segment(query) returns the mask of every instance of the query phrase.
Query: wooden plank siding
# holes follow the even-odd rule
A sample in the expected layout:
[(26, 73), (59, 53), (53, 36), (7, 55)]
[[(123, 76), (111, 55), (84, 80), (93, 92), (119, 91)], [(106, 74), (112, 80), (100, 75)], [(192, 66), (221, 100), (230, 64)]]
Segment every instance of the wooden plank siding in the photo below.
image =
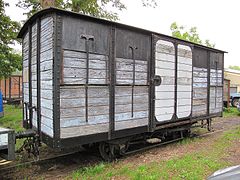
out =
[(108, 87), (89, 87), (88, 96), (88, 123), (86, 123), (86, 116), (85, 97), (85, 87), (79, 86), (72, 86), (68, 87), (61, 87), (60, 92), (61, 99), (60, 100), (60, 117), (61, 117), (60, 121), (61, 127), (78, 126), (82, 125), (91, 124), (105, 123), (109, 121), (109, 92)]
[(222, 70), (211, 69), (210, 74), (211, 72), (210, 81), (210, 113), (217, 113), (222, 111), (223, 105), (223, 89), (222, 84), (223, 86), (222, 77)]
[[(135, 85), (145, 85), (147, 84), (148, 62), (145, 60), (137, 60), (120, 58), (116, 58), (116, 83), (119, 84), (132, 84), (134, 83)], [(133, 73), (134, 66), (133, 68), (135, 62), (135, 74), (134, 71)], [(133, 78), (133, 77), (134, 73), (135, 75), (135, 77)], [(133, 79), (134, 79), (136, 80), (133, 82)]]
[[(41, 91), (40, 89), (41, 95), (41, 128), (42, 132), (52, 137), (53, 137), (53, 88), (52, 78), (53, 56), (53, 17), (44, 17), (46, 18), (41, 19), (40, 42), (40, 81)], [(32, 106), (37, 108), (37, 27), (37, 23), (32, 24), (32, 34), (31, 41), (32, 39), (31, 59), (32, 95)], [(29, 44), (29, 36), (28, 31), (23, 39), (23, 86), (24, 102), (27, 103), (29, 102), (29, 79), (28, 68), (29, 62), (28, 58)], [(35, 128), (37, 128), (37, 111), (33, 110), (33, 117), (32, 121)], [(26, 114), (24, 110), (24, 119), (26, 119)], [(27, 116), (29, 118), (29, 110)]]
[[(116, 122), (125, 121), (130, 121), (125, 123), (127, 124), (121, 123), (116, 123), (115, 128), (118, 130), (123, 129), (127, 129), (131, 127), (136, 127), (146, 125), (148, 124), (148, 114), (149, 110), (148, 105), (149, 104), (148, 87), (146, 86), (133, 86), (135, 87), (125, 86), (116, 86), (115, 91), (115, 120)], [(132, 93), (132, 89), (133, 87), (133, 95)], [(133, 125), (130, 125), (132, 121)], [(140, 122), (139, 124), (136, 122)]]
[[(109, 85), (110, 81), (109, 66), (109, 53), (108, 51), (109, 41), (99, 41), (99, 36), (109, 38), (105, 31), (99, 30), (94, 31), (89, 29), (89, 32), (94, 38), (89, 47), (88, 62), (87, 61), (87, 54), (85, 41), (81, 38), (74, 40), (81, 44), (77, 47), (70, 43), (64, 43), (62, 53), (62, 75), (60, 93), (60, 116), (61, 138), (73, 137), (109, 131), (109, 110), (110, 94)], [(116, 47), (115, 70), (116, 85), (115, 88), (115, 130), (119, 130), (124, 129), (142, 126), (146, 126), (148, 123), (149, 100), (148, 93), (148, 59), (144, 57), (140, 57), (138, 53), (143, 54), (143, 51), (136, 51), (135, 58), (129, 51), (128, 39), (118, 39), (119, 33), (123, 33), (123, 30), (117, 30), (117, 41), (123, 41), (124, 47)], [(94, 24), (102, 28), (108, 29), (101, 25), (90, 22), (83, 21), (82, 24), (74, 20), (74, 26), (78, 26), (82, 28), (80, 31), (87, 29)], [(70, 29), (64, 25), (64, 38), (68, 41), (65, 33)], [(134, 38), (135, 34), (131, 32), (124, 32)], [(62, 24), (70, 24), (65, 19)], [(125, 49), (123, 54), (119, 49)], [(136, 37), (136, 41), (142, 40)], [(145, 46), (142, 42), (139, 46)], [(85, 116), (87, 111), (88, 117)], [(87, 78), (87, 71), (89, 77)], [(87, 69), (87, 63), (89, 68)], [(86, 106), (86, 100), (88, 105)]]
[[(110, 27), (97, 23), (65, 17), (63, 19), (63, 33), (62, 56), (61, 75), (62, 73), (60, 92), (60, 128), (61, 126), (60, 134), (61, 138), (66, 138), (98, 133), (99, 132), (108, 132), (109, 112), (109, 41)], [(89, 44), (88, 63), (87, 60), (87, 48), (85, 39), (81, 37), (90, 35), (94, 38)], [(88, 116), (86, 118), (86, 111)], [(88, 73), (88, 79), (86, 78)]]
[[(67, 50), (63, 50), (63, 64), (62, 73), (63, 75), (62, 84), (85, 84), (86, 82), (86, 73), (87, 75), (86, 68), (87, 65), (86, 60), (86, 56), (87, 56), (86, 52), (82, 52)], [(89, 75), (89, 84), (108, 84), (109, 80), (108, 69), (108, 56), (104, 55), (98, 54), (89, 53), (89, 67), (88, 71)]]
[(42, 132), (43, 132), (52, 137), (53, 137), (53, 69), (53, 57), (54, 49), (53, 51), (54, 45), (53, 47), (54, 35), (54, 20), (52, 16), (50, 16), (42, 19), (41, 20), (40, 42), (40, 79), (41, 95), (40, 93), (41, 99), (41, 128)]
[(207, 79), (207, 74), (208, 76), (207, 70), (208, 69), (204, 68), (193, 67), (193, 103), (192, 116), (194, 117), (202, 115), (207, 115), (207, 93), (208, 95), (207, 88), (207, 84), (208, 86)]
[[(37, 56), (37, 23), (36, 23), (32, 25), (32, 35), (31, 39), (32, 41), (31, 58), (31, 69), (32, 89), (32, 105), (33, 107), (37, 107), (37, 60), (36, 62)], [(34, 111), (33, 109), (32, 114), (33, 112), (32, 119), (32, 123), (34, 127), (37, 127), (37, 111)]]
[[(28, 61), (29, 45), (29, 36), (28, 32), (27, 32), (24, 37), (23, 40), (23, 89), (24, 97), (23, 101), (25, 102), (29, 102), (29, 97), (28, 80), (29, 82), (28, 77), (29, 79), (28, 72), (28, 65), (29, 61)], [(23, 116), (26, 117), (26, 114)]]

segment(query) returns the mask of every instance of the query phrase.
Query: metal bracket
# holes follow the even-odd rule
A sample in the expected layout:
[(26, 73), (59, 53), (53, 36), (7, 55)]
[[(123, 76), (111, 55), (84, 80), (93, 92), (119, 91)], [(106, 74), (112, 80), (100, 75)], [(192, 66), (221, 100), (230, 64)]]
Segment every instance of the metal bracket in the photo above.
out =
[(38, 161), (39, 159), (39, 149), (40, 143), (39, 136), (36, 132), (31, 129), (31, 130), (24, 131), (22, 132), (18, 132), (16, 135), (16, 139), (25, 139), (21, 147), (17, 150), (16, 149), (16, 153), (19, 153), (25, 150), (28, 154), (28, 157), (29, 159), (32, 153), (34, 160)]

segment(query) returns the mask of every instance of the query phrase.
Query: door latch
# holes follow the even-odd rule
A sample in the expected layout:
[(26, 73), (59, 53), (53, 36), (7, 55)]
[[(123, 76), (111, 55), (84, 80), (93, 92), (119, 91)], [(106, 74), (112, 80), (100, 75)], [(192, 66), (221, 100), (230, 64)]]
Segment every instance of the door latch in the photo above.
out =
[(153, 79), (153, 83), (156, 87), (157, 86), (161, 85), (162, 81), (162, 80), (161, 76), (157, 75), (155, 75)]

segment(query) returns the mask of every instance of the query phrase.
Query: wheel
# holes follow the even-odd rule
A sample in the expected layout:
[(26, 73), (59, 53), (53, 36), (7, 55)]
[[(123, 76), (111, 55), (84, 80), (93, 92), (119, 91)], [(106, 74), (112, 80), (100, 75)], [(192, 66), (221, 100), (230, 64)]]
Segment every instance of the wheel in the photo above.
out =
[(101, 156), (103, 159), (104, 160), (110, 162), (112, 162), (115, 158), (114, 147), (115, 146), (105, 142), (100, 142), (102, 143), (99, 143), (99, 152)]
[(183, 133), (183, 137), (191, 137), (191, 130), (189, 128), (188, 130), (184, 130)]
[(207, 119), (207, 129), (209, 132), (213, 130), (212, 127), (212, 119)]
[(239, 103), (239, 98), (234, 98), (231, 103), (233, 107), (237, 107)]

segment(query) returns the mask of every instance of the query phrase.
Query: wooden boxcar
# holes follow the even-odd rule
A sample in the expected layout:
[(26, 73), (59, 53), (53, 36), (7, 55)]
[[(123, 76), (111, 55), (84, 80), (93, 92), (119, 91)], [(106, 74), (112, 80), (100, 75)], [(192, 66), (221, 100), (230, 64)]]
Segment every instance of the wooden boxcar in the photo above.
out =
[(3, 96), (3, 100), (7, 102), (12, 103), (17, 102), (15, 103), (20, 103), (22, 99), (22, 76), (20, 75), (13, 75), (8, 78), (0, 80), (0, 88), (2, 91)]
[(195, 122), (222, 115), (223, 99), (223, 75), (224, 51), (207, 47), (157, 33), (93, 17), (54, 8), (49, 8), (41, 11), (32, 16), (24, 25), (20, 32), (18, 37), (23, 39), (23, 81), (24, 103), (24, 127), (37, 129), (41, 136), (44, 143), (54, 148), (60, 149), (98, 142), (122, 142), (130, 137), (144, 135), (152, 135), (157, 132), (166, 132), (170, 129), (190, 126)]

